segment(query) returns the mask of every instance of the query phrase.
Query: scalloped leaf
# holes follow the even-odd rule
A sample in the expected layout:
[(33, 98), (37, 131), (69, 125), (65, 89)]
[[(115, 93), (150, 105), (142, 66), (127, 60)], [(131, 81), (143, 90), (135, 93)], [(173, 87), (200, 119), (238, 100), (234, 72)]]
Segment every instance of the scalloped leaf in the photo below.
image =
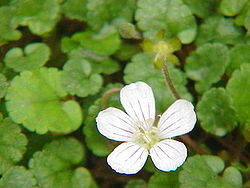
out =
[[(157, 108), (160, 112), (164, 112), (169, 105), (173, 103), (175, 99), (166, 83), (164, 76), (161, 70), (154, 68), (153, 63), (152, 55), (147, 53), (141, 53), (136, 55), (132, 58), (132, 62), (128, 63), (125, 68), (124, 73), (124, 79), (126, 83), (129, 83), (139, 81), (144, 81), (152, 87), (155, 96)], [(192, 97), (185, 86), (187, 82), (185, 75), (183, 72), (175, 68), (174, 68), (172, 64), (168, 64), (168, 68), (170, 73), (170, 76), (177, 91), (181, 96), (181, 97), (186, 99), (192, 102)]]
[(215, 16), (211, 16), (206, 19), (205, 19), (204, 23), (200, 25), (198, 34), (196, 40), (197, 44), (200, 45), (210, 42), (219, 42), (224, 43), (230, 45), (236, 45), (244, 42), (244, 33), (243, 29), (239, 27), (234, 24), (234, 20), (230, 18), (225, 18), (220, 15), (213, 15)]
[(233, 167), (229, 167), (223, 172), (223, 176), (222, 177), (218, 174), (222, 172), (224, 168), (224, 164), (223, 160), (216, 156), (208, 155), (199, 156), (201, 155), (195, 155), (197, 156), (189, 157), (188, 159), (184, 165), (183, 164), (183, 169), (180, 173), (179, 178), (180, 184), (180, 188), (192, 188), (203, 187), (208, 188), (221, 187), (234, 188), (238, 188), (242, 187), (242, 177), (240, 173), (237, 169)]
[(72, 50), (69, 54), (70, 58), (76, 59), (74, 58), (83, 59), (87, 61), (91, 64), (91, 68), (93, 74), (94, 73), (101, 74), (99, 73), (107, 74), (111, 74), (117, 72), (120, 68), (118, 62), (107, 56), (103, 56), (95, 54), (81, 48), (76, 48), (78, 49)]
[(192, 42), (195, 38), (196, 34), (196, 30), (197, 28), (195, 19), (191, 11), (188, 6), (184, 4), (181, 0), (138, 0), (138, 8), (135, 17), (137, 21), (138, 27), (144, 32), (144, 36), (146, 39), (153, 40), (157, 39), (157, 33), (164, 31), (166, 38), (170, 38), (176, 35), (184, 44)]
[(71, 44), (74, 42), (75, 46), (79, 46), (98, 55), (110, 55), (114, 53), (119, 47), (121, 42), (120, 39), (118, 31), (112, 26), (106, 25), (97, 33), (92, 31), (79, 32), (74, 34), (71, 38)]
[(87, 8), (86, 6), (87, 0), (65, 0), (61, 5), (61, 9), (65, 16), (72, 19), (76, 19), (81, 21), (85, 21), (86, 20), (86, 16)]
[(80, 97), (85, 97), (89, 95), (93, 95), (95, 94), (101, 89), (103, 81), (102, 77), (98, 74), (91, 74), (91, 66), (89, 62), (83, 59), (71, 58), (73, 59), (68, 60), (64, 65), (62, 73), (62, 83), (66, 91), (67, 91), (72, 95), (76, 95)]
[(228, 66), (229, 59), (228, 54), (228, 50), (227, 46), (220, 43), (215, 43), (211, 44), (209, 43), (198, 47), (197, 49), (190, 54), (186, 60), (185, 69), (188, 77), (192, 79), (193, 80), (197, 81), (195, 85), (196, 90), (200, 93), (202, 93), (208, 89), (209, 89), (212, 84), (218, 82), (225, 71), (227, 64)]
[(120, 34), (122, 38), (127, 39), (135, 39), (140, 40), (141, 38), (141, 36), (138, 30), (137, 30), (135, 25), (127, 22), (123, 22), (119, 20), (115, 21), (117, 22), (117, 26), (119, 29), (119, 34)]
[(67, 138), (63, 138), (55, 140), (45, 146), (42, 151), (39, 151), (35, 153), (29, 163), (29, 167), (36, 178), (39, 186), (45, 188), (55, 188), (53, 187), (67, 188), (71, 187), (78, 188), (94, 188), (96, 187), (95, 183), (92, 178), (91, 175), (86, 168), (82, 167), (73, 168), (74, 166), (79, 164), (83, 160), (84, 156), (84, 149), (80, 143), (74, 138), (69, 137)]
[(21, 32), (15, 29), (18, 27), (18, 24), (15, 24), (11, 22), (11, 21), (15, 15), (15, 10), (9, 7), (5, 6), (6, 7), (2, 6), (4, 7), (0, 7), (0, 32), (0, 45), (5, 43), (6, 42), (13, 40), (19, 40), (21, 37)]
[(178, 180), (179, 170), (176, 171), (167, 173), (163, 172), (158, 172), (160, 171), (155, 172), (153, 176), (150, 177), (148, 184), (148, 188), (154, 188), (165, 187), (165, 185), (168, 185), (168, 187), (175, 188), (179, 188), (179, 184)]
[(45, 34), (53, 29), (56, 23), (59, 16), (60, 10), (59, 1), (57, 0), (24, 0), (26, 1), (20, 0), (12, 0), (11, 4), (15, 10), (15, 16), (13, 19), (13, 23), (17, 23), (24, 26), (28, 26), (32, 33), (39, 35)]
[(236, 0), (238, 1), (232, 0), (222, 0), (220, 4), (220, 11), (226, 16), (234, 16), (238, 14), (246, 3), (247, 3), (248, 0)]
[(134, 45), (130, 43), (123, 42), (120, 47), (113, 56), (121, 61), (130, 61), (132, 57), (136, 54), (140, 52), (140, 48), (139, 47)]
[(128, 181), (128, 182), (125, 186), (124, 188), (147, 188), (147, 184), (144, 180), (140, 179), (136, 179), (132, 180)]
[(248, 31), (249, 33), (250, 27), (250, 2), (248, 5), (248, 10), (245, 17), (244, 21), (244, 25), (245, 27)]
[[(96, 125), (96, 121), (95, 119), (98, 114), (102, 109), (101, 104), (101, 100), (102, 99), (98, 98), (89, 107), (86, 113), (87, 113), (86, 117), (84, 121), (83, 133), (85, 136), (85, 141), (87, 145), (87, 146), (93, 153), (95, 155), (99, 157), (103, 157), (108, 155), (112, 150), (113, 148), (109, 141), (102, 136), (98, 131)], [(106, 102), (107, 107), (111, 106), (112, 107), (116, 107), (122, 110), (119, 98), (119, 92), (118, 92), (109, 96)], [(122, 86), (119, 84), (111, 84), (106, 87), (105, 88), (103, 92), (104, 92), (109, 89), (116, 88)]]
[(0, 119), (0, 152), (1, 150), (0, 157), (0, 174), (2, 174), (8, 169), (16, 163), (21, 160), (25, 151), (26, 151), (27, 139), (25, 135), (21, 133), (21, 130), (19, 126), (11, 121), (9, 118), (2, 119), (2, 116)]
[(32, 70), (37, 69), (41, 67), (48, 61), (50, 54), (50, 50), (48, 46), (44, 43), (31, 43), (24, 48), (24, 50), (18, 47), (11, 48), (6, 54), (4, 60), (6, 64), (7, 67), (12, 68), (16, 71), (19, 72), (27, 70)]
[(249, 63), (250, 65), (250, 44), (244, 44), (240, 45), (237, 45), (232, 48), (231, 48), (229, 53), (230, 59), (229, 64), (227, 68), (227, 74), (231, 75), (232, 74), (234, 70), (239, 69), (242, 64), (245, 63)]
[(235, 19), (235, 23), (240, 26), (245, 26), (249, 31), (250, 26), (249, 22), (250, 16), (250, 3), (248, 0), (248, 4), (247, 2), (242, 9), (239, 14)]
[(8, 89), (6, 97), (6, 106), (11, 118), (18, 123), (22, 123), (24, 127), (31, 131), (35, 131), (39, 134), (44, 134), (50, 131), (60, 133), (69, 133), (75, 130), (81, 125), (82, 119), (81, 109), (79, 105), (76, 101), (69, 100), (67, 101), (63, 101), (67, 94), (65, 90), (61, 87), (61, 73), (55, 68), (42, 68), (39, 70), (31, 71), (27, 71), (21, 72), (20, 76), (16, 76), (12, 81), (11, 85)]
[(226, 90), (228, 94), (232, 99), (232, 104), (235, 110), (238, 120), (245, 126), (244, 128), (247, 140), (250, 140), (250, 110), (249, 112), (250, 106), (249, 94), (250, 88), (250, 76), (249, 78), (250, 72), (250, 64), (243, 64), (240, 68), (240, 70), (236, 70), (228, 82), (226, 88)]
[(4, 75), (0, 73), (0, 98), (3, 98), (5, 96), (7, 89), (9, 85), (9, 83), (8, 83), (6, 78), (5, 75)]
[(189, 7), (193, 13), (202, 18), (204, 18), (216, 13), (216, 8), (219, 7), (219, 4), (221, 0), (205, 0), (207, 1), (201, 0), (183, 0)]
[[(90, 26), (95, 30), (97, 30), (103, 27), (104, 25), (113, 21), (113, 19), (122, 18), (129, 22), (132, 21), (135, 8), (136, 8), (136, 0), (118, 0), (120, 1), (114, 0), (86, 0), (88, 1), (87, 6), (87, 21)], [(95, 18), (94, 22), (93, 18)]]
[(0, 187), (9, 188), (34, 188), (36, 184), (36, 179), (34, 178), (32, 173), (28, 170), (27, 170), (22, 166), (13, 166), (4, 173), (0, 180)]
[(230, 97), (223, 88), (212, 88), (204, 93), (196, 108), (198, 117), (199, 121), (200, 119), (201, 126), (204, 130), (217, 136), (224, 136), (229, 132), (233, 130), (237, 125), (237, 121), (235, 115), (235, 111), (232, 109), (231, 104)]

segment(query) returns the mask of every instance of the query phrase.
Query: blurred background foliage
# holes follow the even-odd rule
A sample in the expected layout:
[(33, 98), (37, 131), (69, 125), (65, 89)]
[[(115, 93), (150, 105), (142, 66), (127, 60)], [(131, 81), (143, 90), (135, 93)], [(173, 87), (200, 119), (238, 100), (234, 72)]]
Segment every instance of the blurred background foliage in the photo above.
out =
[[(0, 165), (0, 188), (94, 188), (99, 187), (152, 188), (156, 187), (185, 188), (217, 188), (231, 188), (250, 187), (250, 30), (250, 0), (244, 0), (39, 0), (0, 0)], [(189, 157), (182, 167), (173, 172), (161, 172), (156, 170), (149, 158), (144, 169), (137, 174), (128, 176), (114, 173), (106, 162), (106, 157), (117, 144), (104, 138), (97, 131), (95, 118), (99, 111), (109, 106), (122, 108), (119, 99), (119, 90), (123, 85), (140, 80), (149, 84), (153, 89), (156, 100), (158, 114), (162, 114), (175, 99), (167, 85), (161, 69), (163, 60), (167, 60), (167, 64), (172, 81), (180, 96), (190, 101), (195, 105), (198, 119), (195, 129), (189, 135), (196, 147), (187, 143), (189, 150)]]

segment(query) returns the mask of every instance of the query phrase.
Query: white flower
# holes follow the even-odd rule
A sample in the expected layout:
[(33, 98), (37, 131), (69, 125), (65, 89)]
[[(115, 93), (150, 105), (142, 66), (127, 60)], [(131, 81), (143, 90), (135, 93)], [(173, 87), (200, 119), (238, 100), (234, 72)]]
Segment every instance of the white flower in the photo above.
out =
[(126, 113), (116, 108), (110, 107), (100, 112), (96, 118), (98, 131), (106, 137), (112, 140), (125, 142), (114, 149), (107, 159), (108, 164), (118, 173), (131, 174), (137, 173), (144, 165), (148, 155), (150, 155), (154, 164), (159, 170), (166, 171), (172, 171), (183, 164), (187, 156), (187, 150), (184, 144), (170, 138), (184, 134), (192, 130), (196, 121), (196, 116), (193, 105), (188, 101), (181, 99), (174, 102), (162, 115), (157, 125), (154, 125), (155, 115), (155, 102), (152, 90), (145, 82), (137, 82), (128, 85), (122, 88), (120, 94), (120, 99)]

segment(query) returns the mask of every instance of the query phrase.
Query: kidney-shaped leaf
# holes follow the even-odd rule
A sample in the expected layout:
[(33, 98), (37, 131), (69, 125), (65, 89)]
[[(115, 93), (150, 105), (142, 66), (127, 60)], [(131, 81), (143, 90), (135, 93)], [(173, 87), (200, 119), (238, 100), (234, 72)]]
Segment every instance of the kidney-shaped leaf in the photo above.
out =
[(224, 164), (223, 160), (216, 156), (209, 155), (205, 155), (201, 156), (197, 155), (196, 156), (190, 157), (187, 161), (183, 166), (183, 170), (181, 171), (179, 176), (180, 186), (182, 188), (194, 188), (201, 187), (208, 188), (221, 187), (234, 188), (238, 188), (242, 187), (242, 177), (240, 173), (236, 168), (232, 167), (228, 167), (224, 172), (222, 177), (218, 174), (222, 172), (224, 168)]
[(27, 139), (25, 135), (21, 133), (21, 130), (19, 126), (11, 121), (9, 118), (3, 119), (0, 117), (0, 168), (0, 175), (17, 162), (21, 160), (26, 149), (27, 141)]
[(82, 119), (81, 111), (80, 107), (77, 102), (70, 100), (64, 100), (67, 94), (65, 90), (61, 87), (61, 73), (57, 69), (53, 68), (41, 68), (40, 70), (30, 71), (25, 71), (20, 74), (20, 76), (16, 76), (13, 80), (10, 87), (8, 89), (6, 97), (7, 103), (6, 102), (7, 109), (11, 117), (15, 122), (24, 124), (22, 125), (31, 131), (35, 131), (40, 134), (44, 134), (49, 131), (60, 133), (67, 133), (71, 132), (75, 130), (80, 126)]
[(17, 47), (10, 49), (6, 54), (4, 60), (7, 66), (14, 69), (15, 71), (20, 72), (26, 70), (30, 70), (37, 69), (44, 65), (48, 60), (49, 59), (50, 51), (49, 47), (44, 43), (33, 43), (28, 45), (27, 45), (23, 51), (21, 48)]
[(145, 38), (150, 39), (156, 39), (157, 33), (164, 31), (166, 32), (166, 36), (170, 37), (172, 36), (176, 36), (180, 39), (182, 43), (189, 43), (193, 41), (196, 35), (196, 24), (195, 19), (191, 11), (188, 6), (184, 4), (181, 0), (138, 0), (138, 8), (136, 12), (136, 19), (138, 22), (138, 26), (144, 33)]
[(74, 168), (74, 166), (79, 165), (80, 162), (82, 162), (84, 155), (84, 150), (81, 144), (75, 139), (70, 137), (68, 138), (63, 138), (53, 141), (45, 146), (42, 151), (39, 151), (35, 153), (29, 163), (29, 168), (30, 166), (32, 172), (37, 180), (39, 186), (45, 188), (56, 188), (54, 187), (67, 188), (71, 187), (78, 188), (95, 188), (96, 186), (90, 174), (86, 168), (82, 167), (78, 167)]

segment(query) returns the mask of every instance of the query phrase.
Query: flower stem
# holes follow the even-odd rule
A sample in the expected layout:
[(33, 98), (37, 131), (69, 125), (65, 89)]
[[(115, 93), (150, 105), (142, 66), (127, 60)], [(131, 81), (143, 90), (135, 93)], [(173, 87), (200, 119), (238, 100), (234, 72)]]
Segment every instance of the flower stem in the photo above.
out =
[[(166, 62), (165, 60), (162, 66), (162, 69), (167, 83), (172, 93), (176, 100), (181, 98), (174, 86), (172, 81), (170, 77), (170, 76)], [(205, 154), (205, 153), (194, 140), (193, 141), (189, 135), (183, 135), (179, 137), (187, 144), (191, 147), (199, 154)]]
[(165, 76), (165, 78), (170, 89), (175, 98), (175, 99), (179, 99), (181, 98), (177, 91), (176, 90), (170, 77), (170, 75), (165, 61), (162, 65), (163, 72)]
[(106, 108), (107, 106), (107, 101), (108, 97), (112, 94), (120, 91), (122, 89), (120, 88), (113, 88), (108, 90), (102, 95), (101, 106), (102, 110)]

